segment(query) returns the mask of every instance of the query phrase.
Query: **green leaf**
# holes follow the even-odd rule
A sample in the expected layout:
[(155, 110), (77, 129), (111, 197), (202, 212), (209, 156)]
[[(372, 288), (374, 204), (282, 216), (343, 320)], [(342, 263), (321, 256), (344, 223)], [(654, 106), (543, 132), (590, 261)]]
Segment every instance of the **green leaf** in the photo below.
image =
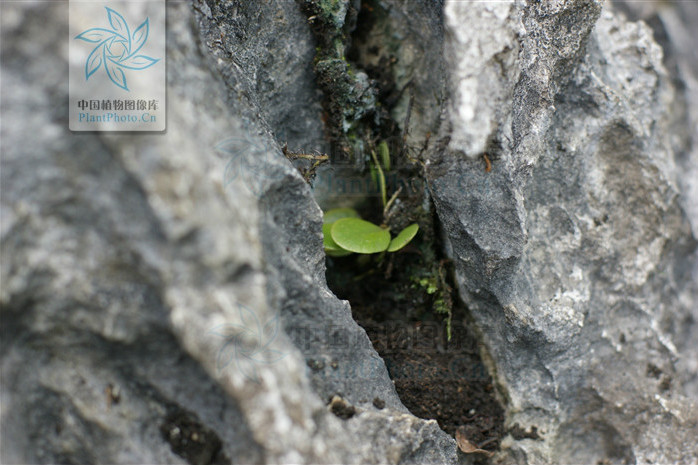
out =
[(331, 238), (331, 228), (334, 222), (343, 218), (358, 218), (359, 216), (358, 212), (351, 208), (336, 208), (328, 211), (324, 214), (323, 221), (323, 243), (326, 255), (333, 257), (343, 257), (351, 254), (352, 252), (342, 248)]
[(419, 230), (419, 226), (415, 223), (408, 226), (401, 231), (390, 243), (388, 248), (388, 252), (394, 252), (401, 249), (407, 245), (415, 236)]
[(385, 209), (387, 202), (387, 194), (384, 174), (380, 164), (374, 151), (372, 149), (371, 155), (378, 173), (379, 186), (381, 193), (382, 204)]
[(342, 248), (332, 239), (330, 231), (333, 224), (323, 224), (323, 243), (325, 251), (328, 256), (337, 257), (341, 257), (353, 253)]
[(322, 228), (323, 238), (323, 245), (325, 249), (341, 249), (334, 241), (331, 236), (330, 229), (331, 231), (332, 224), (323, 224)]
[(390, 235), (389, 231), (367, 221), (357, 218), (344, 218), (336, 221), (331, 228), (331, 236), (334, 241), (340, 248), (353, 252), (365, 254), (369, 254), (381, 252), (386, 250), (390, 243)]
[(352, 252), (345, 250), (340, 249), (336, 250), (331, 250), (325, 249), (326, 255), (332, 257), (344, 257), (352, 254)]
[(378, 191), (380, 189), (379, 172), (375, 165), (371, 164), (369, 168), (371, 178)]
[(384, 140), (378, 146), (378, 150), (381, 162), (385, 170), (388, 171), (390, 170), (390, 157), (388, 145)]
[(338, 219), (350, 217), (359, 218), (358, 212), (352, 208), (336, 208), (327, 211), (324, 215), (323, 220), (323, 224), (331, 224), (338, 220)]

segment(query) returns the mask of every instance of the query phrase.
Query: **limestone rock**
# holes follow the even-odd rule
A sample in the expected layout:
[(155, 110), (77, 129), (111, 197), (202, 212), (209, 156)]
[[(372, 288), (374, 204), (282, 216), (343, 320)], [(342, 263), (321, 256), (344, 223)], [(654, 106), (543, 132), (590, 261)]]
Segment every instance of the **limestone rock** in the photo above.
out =
[[(449, 251), (456, 265), (460, 290), (486, 340), (502, 390), (508, 401), (508, 424), (539, 431), (541, 440), (507, 438), (498, 459), (504, 463), (696, 463), (697, 408), (682, 387), (686, 375), (676, 371), (694, 334), (685, 334), (697, 317), (695, 266), (697, 246), (685, 213), (677, 168), (676, 119), (672, 107), (677, 95), (662, 60), (662, 51), (645, 23), (634, 23), (592, 1), (567, 1), (495, 6), (454, 2), (446, 5), (450, 75), (454, 108), (449, 109), (450, 126), (441, 133), (451, 141), (432, 154), (428, 170), (429, 183)], [(467, 34), (475, 21), (474, 31), (495, 30), (486, 46), (476, 46), (482, 34)], [(519, 44), (519, 52), (499, 62), (492, 57)], [(484, 160), (464, 157), (487, 153), (493, 168), (488, 173)], [(492, 98), (484, 89), (492, 81)], [(475, 122), (468, 130), (465, 115)], [(481, 71), (470, 73), (468, 63)]]
[[(399, 402), (382, 360), (377, 356), (363, 330), (352, 320), (348, 303), (337, 300), (325, 286), (320, 211), (307, 184), (282, 154), (277, 140), (284, 136), (303, 144), (317, 142), (322, 132), (313, 129), (317, 105), (303, 100), (316, 93), (303, 64), (312, 54), (310, 41), (282, 40), (283, 25), (293, 24), (293, 36), (309, 38), (303, 17), (288, 2), (280, 1), (255, 11), (271, 21), (256, 23), (251, 6), (241, 2), (213, 15), (205, 2), (168, 4), (168, 129), (166, 134), (70, 133), (67, 127), (67, 51), (64, 38), (67, 19), (64, 3), (2, 5), (2, 263), (2, 463), (457, 463), (455, 443), (432, 422), (414, 418)], [(340, 395), (356, 412), (351, 418), (339, 419), (326, 406), (329, 394)], [(269, 57), (286, 54), (288, 61), (269, 61), (257, 54), (266, 47)], [(225, 40), (219, 52), (212, 52), (214, 35)], [(378, 411), (369, 402), (379, 396), (387, 407)]]

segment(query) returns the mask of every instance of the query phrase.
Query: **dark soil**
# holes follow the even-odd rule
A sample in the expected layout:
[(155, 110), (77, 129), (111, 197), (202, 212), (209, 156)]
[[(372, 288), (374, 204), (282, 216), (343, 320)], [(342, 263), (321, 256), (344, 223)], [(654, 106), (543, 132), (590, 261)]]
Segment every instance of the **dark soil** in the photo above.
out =
[[(451, 340), (447, 339), (446, 326), (442, 317), (431, 312), (429, 296), (419, 287), (406, 283), (405, 273), (394, 272), (388, 277), (378, 271), (356, 282), (347, 278), (356, 275), (357, 262), (351, 262), (362, 257), (328, 260), (328, 281), (338, 297), (349, 300), (355, 320), (365, 329), (375, 348), (384, 360), (403, 404), (416, 416), (426, 419), (435, 419), (443, 430), (453, 436), (460, 427), (470, 442), (490, 451), (496, 450), (504, 433), (502, 408), (495, 398), (493, 383), (480, 357), (479, 341), (466, 322), (468, 312), (462, 307), (454, 308)], [(399, 270), (410, 270), (408, 264), (419, 260), (415, 249), (395, 255), (393, 267)]]
[[(366, 175), (371, 161), (370, 152), (382, 141), (388, 143), (392, 169), (386, 166), (385, 181), (388, 197), (399, 192), (399, 201), (394, 203), (387, 215), (378, 197), (378, 188), (366, 192), (362, 205), (353, 205), (364, 219), (388, 226), (392, 232), (400, 231), (409, 224), (419, 223), (420, 232), (413, 242), (401, 251), (380, 256), (352, 256), (327, 260), (327, 282), (337, 296), (350, 302), (355, 320), (365, 329), (377, 351), (384, 359), (402, 402), (416, 417), (435, 419), (443, 430), (452, 435), (459, 429), (467, 441), (486, 450), (496, 450), (503, 435), (503, 410), (495, 398), (493, 383), (480, 358), (479, 341), (466, 322), (468, 315), (453, 294), (448, 262), (438, 251), (442, 250), (436, 225), (419, 163), (429, 144), (429, 136), (421, 147), (405, 146), (413, 97), (409, 101), (406, 119), (399, 124), (390, 117), (390, 111), (407, 90), (397, 86), (392, 66), (398, 61), (381, 41), (382, 33), (373, 35), (372, 31), (387, 27), (391, 17), (378, 1), (364, 0), (358, 10), (350, 9), (341, 31), (319, 0), (303, 0), (302, 5), (314, 24), (313, 29), (318, 45), (314, 68), (323, 93), (327, 133), (333, 149), (329, 159), (340, 179), (340, 167), (357, 175)], [(361, 87), (356, 79), (355, 70), (365, 70), (371, 79), (370, 89), (362, 89), (359, 96), (372, 95), (381, 103), (369, 109), (372, 99), (363, 100), (355, 95)], [(354, 415), (336, 398), (332, 403), (332, 410), (340, 417)], [(337, 55), (337, 40), (349, 45), (347, 57)], [(446, 319), (452, 312), (451, 339), (447, 336)], [(383, 400), (374, 399), (375, 408), (384, 408)], [(362, 140), (363, 144), (351, 144), (352, 139)]]
[(194, 414), (174, 407), (160, 426), (160, 431), (163, 437), (170, 445), (173, 452), (187, 461), (190, 465), (220, 465), (229, 464), (230, 460), (222, 451), (221, 442), (215, 432), (201, 423)]

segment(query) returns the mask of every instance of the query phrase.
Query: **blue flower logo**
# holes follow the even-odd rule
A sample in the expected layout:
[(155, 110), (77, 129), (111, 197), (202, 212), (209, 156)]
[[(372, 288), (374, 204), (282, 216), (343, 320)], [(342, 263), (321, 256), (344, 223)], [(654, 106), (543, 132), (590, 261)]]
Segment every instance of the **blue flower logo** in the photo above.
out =
[(243, 305), (237, 304), (242, 324), (226, 324), (212, 329), (210, 333), (223, 338), (223, 344), (219, 350), (215, 366), (218, 371), (225, 369), (232, 363), (249, 380), (258, 384), (259, 380), (257, 365), (262, 364), (272, 364), (284, 358), (286, 354), (269, 348), (271, 344), (277, 336), (280, 324), (278, 315), (262, 325), (253, 311)]
[(109, 7), (105, 7), (107, 11), (108, 19), (111, 29), (101, 28), (91, 28), (78, 35), (74, 39), (97, 44), (88, 57), (85, 64), (85, 79), (87, 80), (102, 67), (111, 81), (120, 88), (129, 91), (127, 83), (125, 70), (144, 70), (154, 65), (160, 60), (138, 53), (146, 43), (149, 33), (149, 22), (148, 18), (131, 33), (128, 24), (122, 15)]
[(264, 193), (266, 187), (270, 181), (276, 181), (284, 177), (284, 171), (271, 168), (274, 164), (276, 150), (267, 144), (252, 139), (247, 134), (242, 137), (231, 137), (220, 142), (213, 148), (216, 152), (228, 158), (223, 175), (223, 187), (227, 188), (231, 183), (237, 180), (241, 181), (250, 193), (258, 197)]

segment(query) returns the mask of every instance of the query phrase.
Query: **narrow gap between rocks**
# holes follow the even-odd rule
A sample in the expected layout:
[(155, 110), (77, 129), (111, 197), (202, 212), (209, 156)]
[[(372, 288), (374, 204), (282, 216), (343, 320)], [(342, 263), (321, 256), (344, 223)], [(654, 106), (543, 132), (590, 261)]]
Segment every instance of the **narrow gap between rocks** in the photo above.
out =
[[(317, 184), (331, 186), (318, 199), (325, 210), (334, 207), (353, 207), (367, 220), (387, 224), (393, 232), (415, 222), (419, 224), (420, 232), (412, 243), (397, 253), (327, 257), (327, 282), (337, 296), (350, 302), (354, 319), (365, 329), (375, 348), (385, 362), (402, 403), (417, 417), (436, 420), (442, 429), (454, 437), (457, 431), (474, 446), (490, 451), (498, 449), (503, 433), (504, 412), (496, 399), (494, 385), (480, 357), (479, 339), (472, 330), (468, 312), (454, 291), (452, 264), (443, 256), (437, 222), (422, 173), (423, 153), (428, 149), (428, 140), (420, 147), (406, 147), (401, 126), (390, 117), (390, 109), (402, 99), (410, 98), (408, 89), (399, 89), (395, 82), (394, 68), (399, 62), (399, 54), (384, 50), (376, 40), (390, 18), (378, 1), (364, 1), (358, 12), (349, 7), (346, 22), (337, 21), (325, 0), (297, 0), (309, 19), (318, 44), (315, 66), (318, 83), (324, 94), (326, 131), (332, 146), (330, 178), (315, 180)], [(388, 217), (384, 216), (379, 191), (368, 172), (371, 161), (370, 152), (382, 141), (388, 142), (393, 165), (386, 177), (388, 195), (401, 190)], [(350, 93), (362, 84), (362, 73), (369, 77), (360, 99)], [(337, 41), (349, 46), (345, 54), (337, 54)], [(376, 101), (367, 105), (369, 93)], [(353, 185), (366, 187), (357, 193)], [(343, 28), (331, 27), (340, 22)], [(483, 454), (477, 460), (486, 460)]]

